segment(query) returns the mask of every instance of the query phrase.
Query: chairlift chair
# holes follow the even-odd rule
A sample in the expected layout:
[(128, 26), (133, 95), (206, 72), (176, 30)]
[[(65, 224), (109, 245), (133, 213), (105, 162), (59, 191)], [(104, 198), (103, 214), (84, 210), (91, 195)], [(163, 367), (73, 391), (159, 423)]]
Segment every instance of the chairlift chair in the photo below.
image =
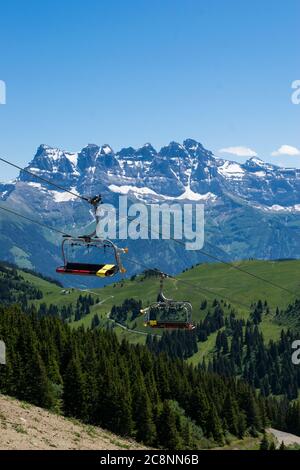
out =
[[(122, 264), (120, 254), (123, 253), (127, 253), (127, 248), (119, 248), (111, 241), (107, 239), (102, 239), (95, 237), (80, 237), (76, 238), (69, 236), (64, 236), (62, 244), (62, 253), (64, 264), (56, 269), (56, 272), (60, 274), (69, 274), (85, 276), (111, 277), (118, 273), (124, 273), (126, 271)], [(108, 248), (113, 254), (115, 263), (111, 264), (106, 262), (95, 263), (73, 262), (69, 260), (67, 254), (68, 250), (67, 247), (72, 247), (75, 246), (90, 249), (103, 250), (104, 254)]]
[[(125, 273), (126, 271), (122, 264), (121, 258), (121, 254), (129, 252), (127, 248), (120, 248), (109, 239), (100, 238), (96, 236), (96, 231), (95, 231), (89, 235), (74, 237), (68, 235), (64, 235), (62, 243), (62, 255), (64, 264), (56, 269), (56, 272), (60, 274), (65, 274), (85, 276), (111, 277), (118, 273)], [(70, 261), (68, 254), (68, 248), (72, 248), (75, 247), (79, 247), (83, 249), (89, 249), (103, 250), (103, 254), (107, 255), (107, 251), (111, 251), (114, 261), (113, 263), (104, 262), (92, 263)], [(98, 223), (97, 207), (103, 201), (100, 195), (88, 200), (93, 205), (96, 216), (96, 222)], [(99, 251), (96, 254), (98, 255)]]
[(163, 292), (163, 279), (167, 276), (161, 272), (160, 279), (160, 291), (157, 298), (157, 301), (145, 309), (141, 310), (141, 314), (144, 314), (144, 326), (152, 328), (173, 329), (179, 329), (192, 330), (196, 328), (192, 320), (192, 306), (190, 302), (186, 301), (175, 301), (175, 300), (166, 298)]

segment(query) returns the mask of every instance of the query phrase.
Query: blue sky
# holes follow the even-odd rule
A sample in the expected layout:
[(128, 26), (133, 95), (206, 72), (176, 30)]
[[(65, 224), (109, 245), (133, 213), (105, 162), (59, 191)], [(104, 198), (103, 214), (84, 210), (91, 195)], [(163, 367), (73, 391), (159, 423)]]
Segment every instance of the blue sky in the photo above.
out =
[[(70, 150), (78, 150), (88, 143), (108, 143), (116, 150), (123, 146), (139, 146), (148, 141), (158, 148), (172, 140), (180, 141), (188, 137), (195, 138), (220, 155), (219, 149), (234, 147), (249, 147), (265, 160), (300, 167), (300, 155), (287, 155), (283, 153), (293, 153), (286, 146), (275, 157), (270, 154), (285, 145), (300, 148), (299, 126), (300, 122), (300, 107), (291, 103), (291, 83), (300, 77), (299, 30), (300, 0), (243, 0), (128, 0), (124, 1), (80, 0), (18, 0), (2, 0), (0, 8), (0, 79), (5, 81), (7, 89), (7, 104), (0, 106), (0, 155), (22, 164), (31, 159), (38, 145), (44, 143)], [(16, 172), (0, 166), (0, 181), (14, 176)], [(223, 154), (242, 162), (246, 157)], [(243, 154), (242, 150), (232, 152)]]

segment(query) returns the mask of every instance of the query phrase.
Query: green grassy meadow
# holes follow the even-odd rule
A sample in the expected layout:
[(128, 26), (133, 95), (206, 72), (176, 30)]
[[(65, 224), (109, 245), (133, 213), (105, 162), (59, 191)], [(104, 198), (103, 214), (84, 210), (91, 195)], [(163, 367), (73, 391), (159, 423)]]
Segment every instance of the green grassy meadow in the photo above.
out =
[[(231, 263), (254, 275), (265, 279), (288, 289), (291, 293), (286, 292), (261, 280), (236, 270), (232, 266), (216, 263), (200, 264), (180, 274), (174, 279), (165, 279), (164, 284), (164, 291), (167, 297), (177, 300), (187, 300), (191, 302), (193, 307), (193, 318), (196, 323), (204, 318), (211, 303), (214, 299), (223, 300), (225, 314), (234, 308), (238, 317), (248, 319), (251, 304), (259, 299), (267, 301), (270, 308), (270, 313), (264, 317), (260, 327), (266, 341), (278, 338), (283, 327), (274, 321), (275, 307), (284, 308), (296, 298), (297, 292), (300, 292), (300, 261), (296, 260), (280, 261), (266, 261), (253, 260)], [(44, 295), (44, 299), (33, 301), (37, 305), (43, 302), (60, 306), (71, 304), (75, 305), (79, 295), (91, 293), (99, 302), (91, 307), (91, 312), (80, 320), (71, 324), (75, 327), (83, 326), (90, 327), (93, 316), (97, 313), (100, 319), (101, 326), (112, 327), (120, 339), (126, 338), (133, 343), (144, 343), (146, 339), (145, 333), (161, 334), (160, 330), (152, 330), (144, 327), (142, 315), (134, 322), (127, 320), (126, 328), (117, 325), (108, 316), (113, 305), (121, 305), (126, 298), (134, 298), (142, 301), (144, 307), (155, 301), (159, 288), (159, 280), (156, 276), (146, 277), (142, 274), (136, 276), (133, 280), (125, 279), (102, 288), (93, 288), (89, 290), (65, 289), (31, 274), (22, 272), (22, 276), (41, 290)], [(212, 334), (205, 343), (199, 344), (199, 351), (189, 361), (196, 364), (211, 352), (214, 346), (216, 334)], [(208, 302), (208, 308), (201, 311), (200, 306), (205, 298)], [(200, 289), (211, 292), (204, 292)]]

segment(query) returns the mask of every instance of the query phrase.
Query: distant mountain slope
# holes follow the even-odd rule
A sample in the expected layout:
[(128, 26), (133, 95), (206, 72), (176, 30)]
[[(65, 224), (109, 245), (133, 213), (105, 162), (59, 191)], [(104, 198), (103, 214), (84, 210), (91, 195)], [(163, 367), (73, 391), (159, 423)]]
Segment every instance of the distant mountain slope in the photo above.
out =
[[(118, 205), (118, 196), (126, 194), (131, 202), (165, 202), (181, 204), (185, 202), (201, 202), (205, 204), (205, 250), (226, 259), (264, 258), (268, 259), (300, 257), (300, 170), (284, 168), (266, 163), (255, 156), (242, 164), (218, 158), (193, 139), (187, 139), (181, 144), (172, 142), (157, 152), (150, 143), (138, 149), (130, 147), (121, 149), (117, 154), (107, 145), (99, 146), (90, 144), (78, 152), (68, 152), (41, 144), (27, 169), (77, 194), (89, 196), (101, 193), (106, 202)], [(63, 192), (21, 171), (16, 181), (0, 185), (0, 199), (2, 205), (71, 233), (85, 233), (93, 220), (88, 205), (71, 194)], [(55, 277), (55, 267), (61, 263), (59, 246), (60, 236), (0, 210), (0, 258), (15, 262), (22, 266), (29, 267)], [(167, 240), (137, 241), (128, 240), (129, 252), (134, 261), (142, 261), (173, 274), (197, 262), (210, 261), (200, 252), (186, 251), (183, 246)], [(133, 263), (128, 262), (126, 266), (130, 274), (139, 270)], [(69, 279), (63, 278), (64, 282), (69, 283)], [(72, 282), (80, 284), (75, 278)]]
[(68, 419), (27, 403), (8, 397), (0, 394), (0, 450), (110, 450), (125, 449), (129, 450), (146, 449), (132, 440), (127, 440), (98, 427), (87, 425), (75, 420)]
[[(166, 295), (177, 300), (184, 299), (189, 300), (194, 308), (194, 317), (196, 321), (201, 318), (200, 303), (205, 297), (210, 303), (215, 299), (224, 300), (231, 304), (241, 315), (248, 315), (251, 304), (259, 299), (267, 300), (272, 309), (285, 307), (294, 300), (294, 296), (280, 289), (228, 266), (218, 263), (210, 263), (196, 266), (180, 274), (174, 279), (168, 279), (164, 281)], [(98, 294), (100, 299), (107, 299), (102, 305), (95, 306), (93, 310), (100, 312), (107, 312), (112, 304), (120, 305), (127, 298), (143, 299), (143, 305), (155, 301), (159, 288), (159, 280), (156, 276), (150, 277), (142, 275), (133, 279), (99, 289), (92, 289)], [(298, 276), (300, 269), (300, 260), (278, 261), (262, 261), (252, 260), (248, 261), (234, 262), (233, 264), (255, 276), (259, 276), (271, 282), (287, 288), (296, 294), (299, 290), (300, 283)], [(202, 293), (201, 288), (207, 289)]]
[(10, 263), (0, 262), (0, 300), (1, 304), (7, 304), (20, 303), (22, 306), (27, 304), (28, 302), (38, 300), (43, 298), (43, 288), (48, 292), (54, 287), (62, 289), (58, 281), (46, 278), (41, 274), (35, 273), (31, 271), (18, 269), (16, 265), (8, 264)]
[[(165, 292), (167, 296), (178, 300), (182, 299), (190, 301), (193, 306), (193, 318), (196, 323), (203, 320), (215, 299), (226, 303), (225, 314), (229, 313), (231, 308), (234, 308), (239, 318), (249, 318), (252, 303), (267, 300), (270, 310), (269, 314), (263, 316), (260, 328), (266, 340), (273, 339), (278, 339), (281, 329), (289, 327), (298, 329), (300, 324), (298, 320), (298, 304), (294, 305), (300, 285), (299, 277), (300, 267), (300, 261), (296, 260), (282, 261), (252, 261), (235, 262), (235, 265), (248, 272), (288, 289), (291, 293), (282, 290), (272, 285), (222, 264), (212, 263), (196, 266), (180, 274), (174, 279), (165, 279)], [(146, 339), (145, 333), (163, 333), (143, 327), (143, 316), (133, 319), (129, 315), (124, 325), (128, 330), (117, 325), (109, 316), (113, 305), (120, 306), (127, 299), (141, 300), (144, 307), (155, 300), (159, 289), (159, 279), (155, 276), (147, 276), (143, 274), (102, 288), (84, 289), (64, 289), (55, 284), (30, 273), (18, 269), (19, 283), (19, 301), (24, 301), (24, 296), (28, 298), (26, 305), (34, 304), (43, 314), (59, 314), (76, 327), (82, 325), (91, 326), (95, 315), (99, 317), (100, 325), (104, 327), (113, 327), (120, 338), (125, 337), (131, 342), (145, 343)], [(210, 348), (213, 335), (208, 340), (207, 345), (201, 346), (201, 352), (199, 358), (203, 356), (202, 352)], [(5, 292), (5, 281), (0, 273), (0, 292)], [(204, 308), (200, 308), (205, 298), (208, 305)], [(33, 292), (40, 295), (27, 295)], [(200, 291), (203, 287), (207, 292)], [(196, 354), (195, 361), (199, 359)], [(14, 275), (12, 270), (12, 281)], [(291, 307), (287, 309), (290, 303)]]

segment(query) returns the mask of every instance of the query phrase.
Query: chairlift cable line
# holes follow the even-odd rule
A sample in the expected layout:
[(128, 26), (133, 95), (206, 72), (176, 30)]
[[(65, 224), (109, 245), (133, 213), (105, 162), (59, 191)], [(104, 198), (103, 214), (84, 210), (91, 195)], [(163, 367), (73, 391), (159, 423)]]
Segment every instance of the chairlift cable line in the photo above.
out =
[(0, 157), (0, 161), (1, 161), (11, 166), (36, 178), (42, 181), (47, 184), (51, 185), (61, 190), (79, 198), (87, 202), (90, 202), (90, 199), (86, 197), (82, 196), (63, 187), (62, 186), (52, 182), (43, 177), (42, 177), (27, 169), (25, 169), (7, 160)]
[(34, 219), (32, 219), (17, 212), (11, 209), (6, 208), (0, 205), (0, 209), (7, 212), (17, 216), (26, 220), (32, 223), (34, 223), (44, 228), (48, 228), (47, 229), (58, 233), (62, 235), (67, 235), (66, 233), (60, 230), (43, 223)]
[(214, 295), (230, 302), (230, 303), (235, 304), (247, 309), (248, 311), (250, 306), (240, 302), (231, 298), (218, 293), (216, 291), (201, 287), (197, 284), (189, 282), (191, 281), (186, 281), (178, 278), (174, 276), (161, 271), (156, 268), (151, 268), (141, 263), (136, 261), (129, 257), (126, 257), (126, 261), (128, 261), (135, 264), (140, 266), (150, 271), (154, 271), (158, 274), (162, 274), (166, 276), (166, 278), (169, 278), (173, 280), (194, 288), (208, 294), (213, 295)]
[[(205, 251), (202, 249), (200, 249), (199, 252), (208, 257), (238, 271), (248, 275), (256, 279), (264, 282), (276, 288), (278, 288), (292, 295), (297, 297), (298, 295), (294, 292), (280, 285), (248, 271), (238, 266), (233, 264), (233, 263), (222, 259)], [(182, 242), (173, 238), (170, 238), (173, 240), (183, 245), (184, 245), (184, 242)], [(208, 242), (213, 248), (217, 248), (217, 247)]]
[[(240, 267), (233, 264), (232, 262), (226, 261), (201, 249), (197, 250), (197, 251), (210, 258), (238, 271), (248, 275), (256, 279), (266, 283), (272, 286), (288, 293), (298, 298), (298, 294), (280, 285), (248, 271)], [(33, 176), (48, 184), (53, 186), (61, 190), (69, 193), (75, 197), (79, 198), (85, 201), (90, 203), (91, 199), (75, 193), (42, 177), (7, 160), (0, 157), (0, 161), (12, 166)], [(185, 242), (174, 238), (175, 237), (170, 237), (170, 241), (171, 240), (181, 245), (185, 246)], [(151, 230), (156, 232), (160, 236), (162, 235), (160, 231)], [(211, 244), (210, 244), (214, 248), (218, 248)], [(129, 218), (127, 215), (127, 221)]]
[[(210, 258), (221, 263), (250, 276), (266, 283), (276, 288), (278, 288), (294, 296), (298, 297), (298, 294), (278, 284), (261, 277), (242, 268), (238, 266), (233, 264), (233, 262), (229, 262), (209, 253), (202, 249), (197, 250), (197, 251)], [(170, 236), (170, 240), (171, 240), (185, 247), (185, 242)], [(157, 233), (161, 238), (162, 234), (161, 231), (151, 228), (151, 231)], [(219, 248), (208, 242), (207, 243), (213, 248), (217, 249)]]

